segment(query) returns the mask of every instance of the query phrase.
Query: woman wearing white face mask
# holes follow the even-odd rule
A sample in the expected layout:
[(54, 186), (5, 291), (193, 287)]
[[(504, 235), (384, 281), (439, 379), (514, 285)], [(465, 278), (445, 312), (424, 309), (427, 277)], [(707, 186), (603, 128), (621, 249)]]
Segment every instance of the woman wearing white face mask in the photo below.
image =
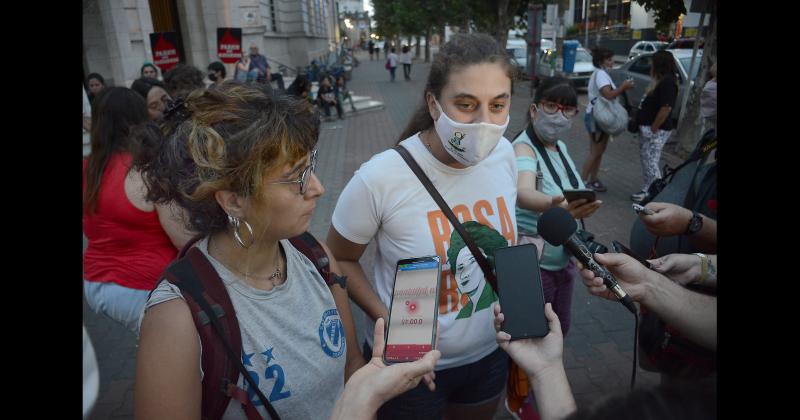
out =
[[(561, 191), (565, 189), (581, 189), (586, 187), (567, 151), (566, 144), (561, 140), (569, 131), (578, 112), (576, 92), (568, 80), (562, 77), (552, 77), (542, 81), (535, 93), (533, 102), (529, 109), (529, 124), (512, 142), (516, 156), (518, 175), (518, 196), (516, 213), (519, 229), (519, 244), (534, 243), (539, 250), (539, 261), (545, 301), (552, 303), (553, 310), (557, 313), (563, 335), (567, 335), (570, 325), (571, 303), (574, 281), (578, 272), (574, 263), (562, 246), (556, 247), (547, 244), (538, 235), (538, 218), (544, 211), (556, 206), (564, 207), (577, 219), (591, 216), (601, 205), (602, 201), (587, 202), (583, 199), (567, 203)], [(519, 412), (521, 404), (527, 404), (510, 395), (508, 406), (510, 411)], [(517, 385), (516, 389), (524, 389), (528, 386), (525, 373), (517, 376), (523, 382)], [(536, 171), (542, 174), (540, 186), (536, 185)]]
[[(494, 338), (492, 304), (498, 297), (490, 290), (482, 300), (468, 295), (471, 290), (489, 288), (480, 269), (460, 274), (462, 282), (471, 286), (462, 292), (449, 259), (459, 257), (453, 245), (454, 230), (441, 210), (399, 154), (392, 149), (374, 156), (359, 169), (340, 195), (326, 242), (347, 276), (350, 296), (372, 320), (388, 316), (396, 263), (399, 259), (436, 254), (442, 261), (441, 291), (438, 301), (438, 347), (443, 354), (436, 367), (436, 389), (432, 392), (422, 385), (386, 403), (377, 414), (379, 418), (441, 419), (445, 414), (450, 418), (492, 419), (505, 384), (508, 362), (506, 354), (497, 346)], [(459, 34), (441, 48), (432, 65), (423, 97), (424, 102), (400, 137), (400, 144), (407, 149), (460, 220), (477, 222), (480, 235), (506, 239), (498, 242), (515, 245), (517, 232), (514, 210), (517, 194), (513, 149), (503, 135), (509, 120), (513, 69), (503, 48), (487, 35)], [(372, 239), (377, 245), (374, 267), (368, 278), (358, 260)], [(473, 240), (483, 244), (482, 252), (490, 258), (498, 241)], [(368, 322), (365, 347), (368, 358), (372, 347), (372, 322)]]

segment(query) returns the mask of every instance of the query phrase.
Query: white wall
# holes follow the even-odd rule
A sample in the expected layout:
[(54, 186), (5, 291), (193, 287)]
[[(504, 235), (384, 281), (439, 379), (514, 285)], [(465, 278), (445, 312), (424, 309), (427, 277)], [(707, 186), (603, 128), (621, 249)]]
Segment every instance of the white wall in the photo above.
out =
[(631, 1), (631, 29), (638, 29), (655, 28), (655, 18), (644, 9), (644, 7), (635, 2)]

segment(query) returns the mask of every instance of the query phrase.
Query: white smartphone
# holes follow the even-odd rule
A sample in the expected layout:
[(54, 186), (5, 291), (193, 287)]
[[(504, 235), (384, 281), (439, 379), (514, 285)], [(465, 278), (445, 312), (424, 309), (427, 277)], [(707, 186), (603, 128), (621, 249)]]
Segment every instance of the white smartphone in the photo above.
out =
[(416, 361), (435, 347), (438, 312), (438, 299), (441, 280), (441, 265), (438, 255), (400, 260), (397, 264), (395, 280), (389, 312), (389, 319), (386, 326), (385, 343), (383, 359), (386, 364)]
[(641, 214), (643, 213), (646, 215), (651, 215), (655, 213), (651, 210), (647, 208), (636, 203), (632, 204), (633, 209), (637, 214)]

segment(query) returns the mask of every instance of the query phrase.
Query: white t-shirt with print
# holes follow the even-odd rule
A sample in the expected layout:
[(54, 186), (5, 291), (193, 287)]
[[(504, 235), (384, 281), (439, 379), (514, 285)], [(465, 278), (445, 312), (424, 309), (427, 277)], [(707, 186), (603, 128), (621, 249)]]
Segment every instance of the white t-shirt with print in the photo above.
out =
[(388, 56), (389, 64), (390, 62), (390, 67), (397, 67), (398, 59), (398, 57), (396, 53), (390, 53)]
[[(492, 302), (496, 299), (467, 248), (450, 250), (451, 236), (455, 230), (433, 199), (399, 154), (393, 150), (388, 150), (374, 156), (360, 167), (341, 193), (332, 217), (332, 225), (343, 237), (357, 244), (366, 244), (375, 238), (377, 249), (373, 271), (368, 277), (381, 300), (389, 308), (391, 299), (397, 260), (437, 254), (442, 262), (442, 280), (439, 298), (439, 348), (443, 354), (437, 365), (437, 370), (459, 366), (474, 362), (486, 356), (496, 349)], [(473, 238), (486, 255), (491, 255), (499, 240), (505, 246), (515, 245), (517, 234), (515, 208), (517, 193), (517, 172), (513, 149), (508, 139), (502, 138), (486, 159), (474, 166), (461, 169), (452, 168), (437, 160), (415, 134), (401, 143), (415, 159), (462, 223), (471, 219), (488, 226)], [(451, 271), (448, 250), (457, 262), (457, 282)], [(365, 335), (372, 346), (374, 323), (368, 323)], [(485, 238), (495, 239), (490, 246)]]
[(604, 86), (611, 85), (612, 90), (616, 90), (616, 87), (607, 71), (603, 69), (595, 69), (589, 80), (587, 90), (588, 98), (588, 102), (586, 110), (586, 113), (591, 113), (593, 108), (593, 103), (592, 101), (600, 95), (600, 91)]

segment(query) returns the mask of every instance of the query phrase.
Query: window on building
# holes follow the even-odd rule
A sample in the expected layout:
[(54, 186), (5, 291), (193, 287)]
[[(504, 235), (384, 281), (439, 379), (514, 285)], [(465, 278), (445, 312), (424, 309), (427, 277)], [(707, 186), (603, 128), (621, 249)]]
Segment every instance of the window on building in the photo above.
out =
[(275, 0), (260, 0), (259, 4), (260, 6), (260, 11), (262, 20), (265, 24), (267, 31), (278, 32), (277, 15), (276, 11)]

